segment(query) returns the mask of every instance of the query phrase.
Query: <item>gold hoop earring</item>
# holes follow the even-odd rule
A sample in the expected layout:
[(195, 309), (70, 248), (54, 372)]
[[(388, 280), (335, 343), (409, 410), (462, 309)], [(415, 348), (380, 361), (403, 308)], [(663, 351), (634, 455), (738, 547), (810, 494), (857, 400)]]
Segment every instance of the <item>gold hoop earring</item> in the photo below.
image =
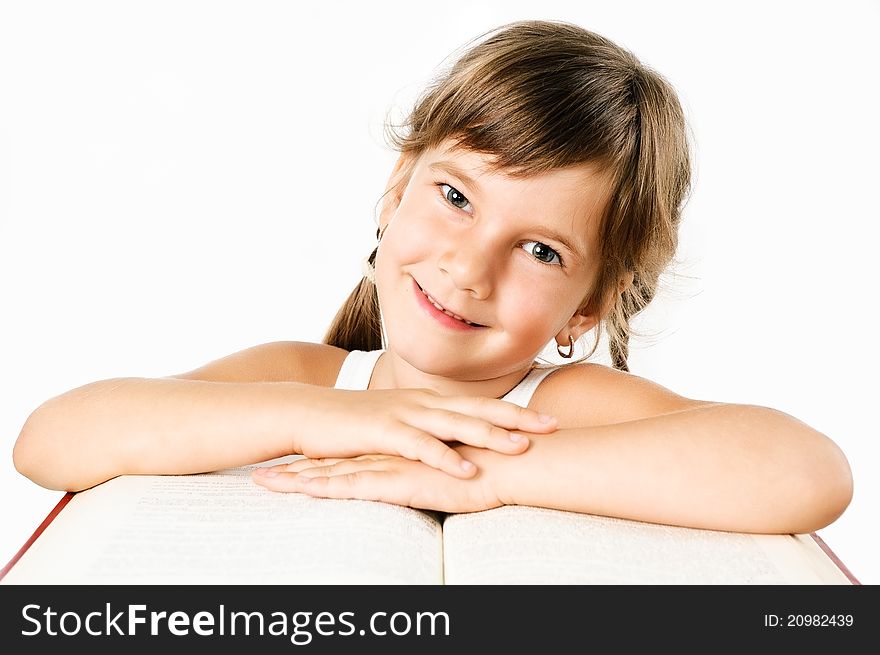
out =
[(557, 351), (560, 357), (567, 359), (572, 358), (574, 351), (574, 340), (572, 336), (568, 334), (568, 342), (569, 340), (568, 348), (568, 352), (563, 352), (562, 347), (557, 343)]

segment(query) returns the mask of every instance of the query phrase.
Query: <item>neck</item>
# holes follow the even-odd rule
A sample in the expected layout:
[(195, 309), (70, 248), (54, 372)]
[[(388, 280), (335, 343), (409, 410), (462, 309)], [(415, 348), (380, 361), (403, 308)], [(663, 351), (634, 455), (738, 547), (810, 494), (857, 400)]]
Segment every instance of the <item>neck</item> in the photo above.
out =
[(532, 367), (531, 362), (501, 376), (484, 379), (464, 380), (427, 373), (416, 368), (400, 358), (393, 351), (387, 350), (379, 359), (370, 382), (370, 389), (429, 389), (443, 395), (462, 395), (495, 398), (500, 398), (516, 386), (528, 373)]

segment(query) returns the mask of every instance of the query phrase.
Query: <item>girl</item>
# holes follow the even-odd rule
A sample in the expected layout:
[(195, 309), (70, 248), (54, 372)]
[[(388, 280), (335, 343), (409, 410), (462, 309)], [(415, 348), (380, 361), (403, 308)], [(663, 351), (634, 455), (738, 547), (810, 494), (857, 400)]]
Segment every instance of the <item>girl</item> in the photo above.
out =
[[(419, 100), (402, 129), (390, 135), (400, 155), (389, 179), (379, 215), (378, 244), (366, 261), (365, 276), (336, 317), (323, 344), (275, 342), (240, 351), (187, 373), (156, 379), (111, 379), (88, 384), (46, 401), (29, 416), (15, 445), (14, 462), (20, 472), (49, 489), (81, 490), (122, 474), (184, 474), (254, 463), (291, 454), (305, 455), (293, 463), (255, 469), (252, 479), (271, 490), (329, 497), (370, 499), (450, 512), (476, 511), (506, 504), (525, 504), (700, 528), (760, 532), (810, 532), (840, 517), (852, 497), (852, 479), (846, 458), (829, 437), (772, 408), (688, 399), (627, 371), (629, 322), (654, 296), (660, 275), (676, 253), (678, 223), (691, 179), (686, 127), (677, 97), (666, 81), (609, 40), (563, 22), (525, 21), (504, 26), (479, 39)], [(582, 361), (547, 367), (536, 359), (554, 340), (561, 358), (571, 358), (577, 342), (592, 332), (594, 353), (603, 330), (607, 334), (613, 368)]]

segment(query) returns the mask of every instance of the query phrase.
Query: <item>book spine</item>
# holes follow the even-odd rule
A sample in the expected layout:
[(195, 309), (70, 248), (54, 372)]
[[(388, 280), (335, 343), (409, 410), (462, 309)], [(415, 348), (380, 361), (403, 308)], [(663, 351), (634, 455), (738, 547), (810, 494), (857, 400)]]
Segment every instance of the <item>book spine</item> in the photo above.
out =
[(74, 492), (66, 492), (63, 496), (30, 537), (7, 564), (0, 571), (0, 581), (6, 575), (27, 550), (74, 496)]
[(809, 534), (816, 543), (854, 585), (862, 585), (857, 579), (843, 563), (840, 559), (831, 549), (818, 534), (814, 532)]

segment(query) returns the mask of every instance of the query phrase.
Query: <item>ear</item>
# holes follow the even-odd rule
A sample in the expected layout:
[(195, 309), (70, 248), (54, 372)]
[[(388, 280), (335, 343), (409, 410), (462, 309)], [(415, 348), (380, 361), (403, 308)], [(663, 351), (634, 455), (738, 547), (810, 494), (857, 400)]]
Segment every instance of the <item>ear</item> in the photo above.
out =
[(598, 317), (593, 315), (585, 315), (577, 313), (571, 317), (563, 328), (555, 337), (555, 341), (559, 346), (564, 347), (568, 346), (569, 342), (569, 337), (576, 341), (587, 332), (595, 327), (598, 323)]
[(608, 295), (601, 310), (601, 317), (606, 316), (612, 309), (618, 298), (632, 285), (634, 278), (634, 274), (629, 271), (625, 271), (621, 276), (618, 282), (617, 289), (608, 294)]
[(605, 316), (611, 309), (615, 300), (632, 284), (634, 277), (633, 273), (627, 271), (620, 279), (618, 285), (617, 294), (610, 295), (599, 315), (576, 313), (569, 319), (564, 327), (555, 337), (556, 343), (562, 347), (568, 346), (569, 336), (576, 341), (587, 332), (594, 328), (598, 323), (601, 317)]
[(379, 228), (380, 232), (384, 230), (399, 205), (415, 163), (415, 156), (405, 153), (401, 153), (398, 158), (387, 181), (386, 188), (381, 200), (381, 208), (379, 218)]

